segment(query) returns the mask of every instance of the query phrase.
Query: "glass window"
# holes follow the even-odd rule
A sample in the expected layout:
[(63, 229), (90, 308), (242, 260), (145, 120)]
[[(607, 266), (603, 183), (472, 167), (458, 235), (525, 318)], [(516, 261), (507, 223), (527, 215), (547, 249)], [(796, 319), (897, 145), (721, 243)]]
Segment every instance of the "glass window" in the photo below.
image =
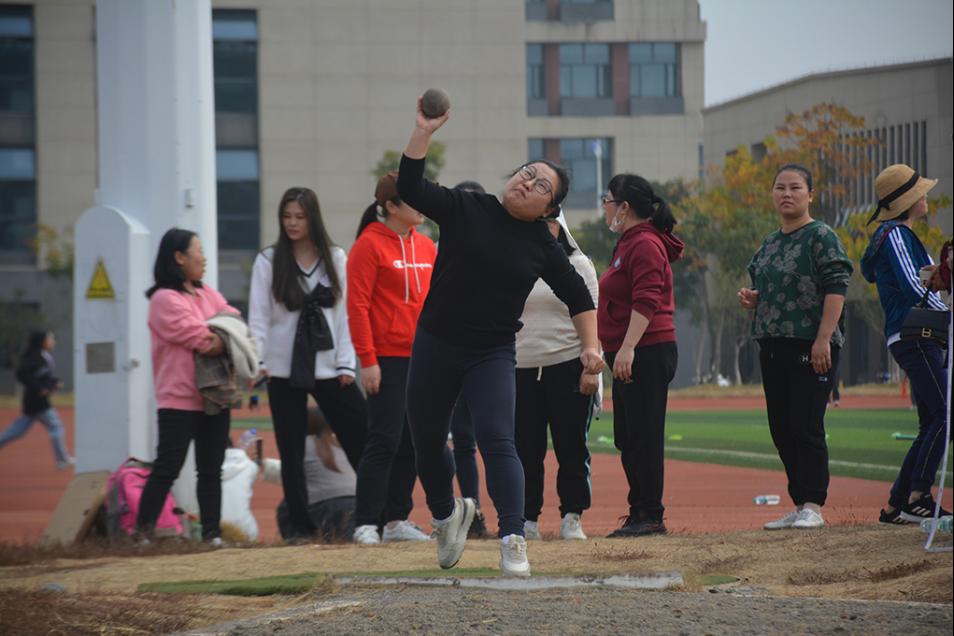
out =
[(19, 149), (0, 148), (0, 251), (29, 253), (31, 247), (30, 242), (36, 237), (36, 208), (35, 153), (33, 149)]
[(679, 78), (678, 44), (672, 43), (634, 43), (629, 45), (630, 77), (630, 95), (634, 97), (674, 97), (680, 95)]
[(560, 70), (560, 97), (604, 98), (612, 97), (612, 82), (609, 44), (561, 44), (559, 48)]
[(258, 151), (253, 149), (233, 150), (217, 150), (216, 157), (217, 181), (217, 203), (218, 209), (217, 220), (219, 248), (225, 250), (257, 250), (259, 246), (259, 223), (260, 211)]
[(526, 48), (527, 64), (527, 99), (541, 99), (545, 97), (544, 76), (543, 45), (539, 44), (528, 44)]
[(235, 113), (257, 113), (257, 28), (254, 11), (215, 10), (213, 14), (213, 55), (215, 106), (216, 112)]
[(32, 113), (34, 109), (34, 92), (33, 79), (34, 51), (31, 8), (27, 7), (7, 6), (0, 6), (0, 111), (20, 113)]
[[(613, 173), (612, 138), (564, 138), (558, 140), (559, 156), (558, 161), (568, 169), (570, 176), (570, 191), (563, 205), (569, 209), (590, 208), (596, 206), (597, 198), (602, 192)], [(529, 138), (528, 143), (528, 160), (538, 159), (544, 156), (544, 147), (546, 140), (542, 138)], [(600, 173), (599, 178), (602, 183), (597, 183), (597, 146), (600, 154)]]

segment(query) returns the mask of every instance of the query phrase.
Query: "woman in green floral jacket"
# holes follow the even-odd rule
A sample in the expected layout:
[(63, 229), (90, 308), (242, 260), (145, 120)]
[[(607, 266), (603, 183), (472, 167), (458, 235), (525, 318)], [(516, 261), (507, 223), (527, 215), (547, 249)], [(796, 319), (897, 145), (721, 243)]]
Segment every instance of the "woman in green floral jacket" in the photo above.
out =
[(753, 287), (741, 289), (738, 294), (741, 306), (755, 311), (751, 334), (760, 344), (760, 360), (770, 431), (788, 478), (788, 492), (797, 508), (780, 519), (765, 524), (765, 530), (819, 528), (825, 524), (820, 511), (826, 500), (829, 481), (828, 455), (824, 426), (824, 416), (844, 336), (839, 323), (852, 266), (836, 233), (826, 224), (811, 217), (809, 207), (813, 197), (811, 173), (801, 165), (787, 164), (777, 172), (773, 186), (773, 199), (782, 227), (766, 237), (748, 267)]

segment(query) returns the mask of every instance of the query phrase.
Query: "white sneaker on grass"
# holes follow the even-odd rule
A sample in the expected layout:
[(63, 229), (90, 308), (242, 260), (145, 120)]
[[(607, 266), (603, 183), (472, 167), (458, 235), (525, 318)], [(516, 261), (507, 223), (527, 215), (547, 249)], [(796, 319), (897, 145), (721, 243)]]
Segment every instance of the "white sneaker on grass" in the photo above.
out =
[(582, 528), (581, 515), (577, 513), (568, 513), (562, 517), (560, 532), (561, 539), (568, 540), (586, 540), (587, 538)]
[(814, 529), (824, 527), (825, 523), (821, 513), (812, 509), (804, 508), (798, 513), (797, 519), (793, 522), (792, 527), (798, 529)]
[(353, 542), (362, 545), (371, 545), (380, 543), (380, 539), (376, 525), (361, 525), (356, 528), (353, 534)]
[(501, 552), (500, 565), (502, 576), (519, 577), (530, 577), (530, 568), (527, 556), (527, 544), (525, 538), (514, 534), (510, 534), (501, 539), (500, 546), (500, 554)]
[(527, 520), (524, 523), (525, 540), (542, 540), (542, 536), (540, 532), (538, 522)]
[(407, 520), (402, 520), (395, 523), (393, 527), (390, 527), (390, 523), (386, 525), (383, 530), (382, 537), (382, 542), (394, 542), (425, 541), (430, 540), (430, 536), (424, 532), (414, 524)]
[(438, 562), (441, 568), (446, 569), (454, 567), (460, 559), (466, 543), (467, 534), (473, 519), (476, 509), (475, 501), (470, 498), (456, 498), (453, 513), (445, 520), (432, 520), (433, 536), (437, 541)]
[(764, 524), (763, 528), (767, 530), (775, 530), (791, 528), (798, 518), (800, 510), (793, 510), (781, 518), (774, 521), (771, 521)]

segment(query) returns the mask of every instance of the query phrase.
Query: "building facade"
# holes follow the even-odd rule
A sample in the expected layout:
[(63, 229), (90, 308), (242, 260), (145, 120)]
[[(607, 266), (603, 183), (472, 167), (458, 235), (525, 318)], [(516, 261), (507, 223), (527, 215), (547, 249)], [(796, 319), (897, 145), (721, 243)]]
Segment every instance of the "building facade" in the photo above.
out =
[[(375, 167), (386, 151), (402, 151), (411, 131), (415, 98), (430, 86), (445, 88), (452, 98), (452, 119), (435, 137), (446, 145), (442, 183), (477, 180), (492, 192), (500, 190), (507, 174), (530, 158), (543, 156), (569, 165), (573, 185), (565, 207), (571, 226), (596, 214), (598, 196), (614, 171), (634, 171), (656, 181), (697, 175), (702, 134), (704, 25), (695, 0), (212, 0), (215, 97), (219, 287), (238, 306), (244, 308), (251, 262), (257, 250), (275, 240), (278, 229), (276, 204), (287, 187), (303, 184), (316, 190), (332, 240), (349, 247), (360, 215), (372, 198)], [(0, 390), (12, 389), (11, 367), (31, 324), (51, 325), (61, 339), (57, 357), (68, 380), (71, 366), (69, 271), (57, 263), (58, 254), (68, 254), (71, 228), (80, 214), (93, 204), (97, 181), (95, 11), (94, 0), (0, 0), (0, 273), (0, 322), (10, 323), (0, 347)]]

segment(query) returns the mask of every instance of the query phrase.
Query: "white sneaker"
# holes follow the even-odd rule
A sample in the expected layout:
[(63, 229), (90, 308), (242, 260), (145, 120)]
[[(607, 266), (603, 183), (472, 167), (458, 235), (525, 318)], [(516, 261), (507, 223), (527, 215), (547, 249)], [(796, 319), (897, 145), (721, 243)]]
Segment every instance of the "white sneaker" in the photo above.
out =
[(587, 538), (582, 528), (581, 515), (577, 513), (567, 513), (563, 518), (561, 522), (560, 533), (561, 539), (568, 540), (586, 540)]
[(542, 540), (542, 536), (539, 530), (538, 522), (527, 520), (524, 523), (525, 540)]
[(385, 525), (382, 535), (382, 542), (423, 541), (430, 540), (430, 536), (425, 533), (414, 524), (407, 520), (401, 520), (396, 523), (391, 528), (389, 524)]
[(501, 539), (500, 546), (500, 554), (501, 552), (500, 565), (502, 576), (523, 577), (530, 577), (530, 568), (527, 556), (527, 544), (525, 538), (515, 534), (511, 534)]
[(451, 516), (444, 520), (432, 520), (433, 535), (437, 541), (438, 562), (441, 568), (446, 569), (454, 567), (460, 559), (466, 543), (467, 534), (473, 519), (476, 509), (475, 501), (470, 498), (456, 498), (453, 512)]
[(75, 458), (67, 455), (67, 458), (56, 463), (56, 469), (59, 471), (65, 470), (75, 465)]
[(377, 527), (373, 525), (361, 525), (356, 528), (353, 534), (353, 542), (363, 545), (371, 545), (380, 543), (380, 538), (378, 534)]
[(800, 511), (794, 510), (781, 518), (764, 524), (763, 528), (767, 530), (775, 530), (791, 528), (799, 516)]
[(812, 529), (824, 527), (825, 523), (823, 518), (820, 512), (807, 508), (803, 508), (798, 514), (797, 518), (792, 525), (793, 528), (802, 529)]

